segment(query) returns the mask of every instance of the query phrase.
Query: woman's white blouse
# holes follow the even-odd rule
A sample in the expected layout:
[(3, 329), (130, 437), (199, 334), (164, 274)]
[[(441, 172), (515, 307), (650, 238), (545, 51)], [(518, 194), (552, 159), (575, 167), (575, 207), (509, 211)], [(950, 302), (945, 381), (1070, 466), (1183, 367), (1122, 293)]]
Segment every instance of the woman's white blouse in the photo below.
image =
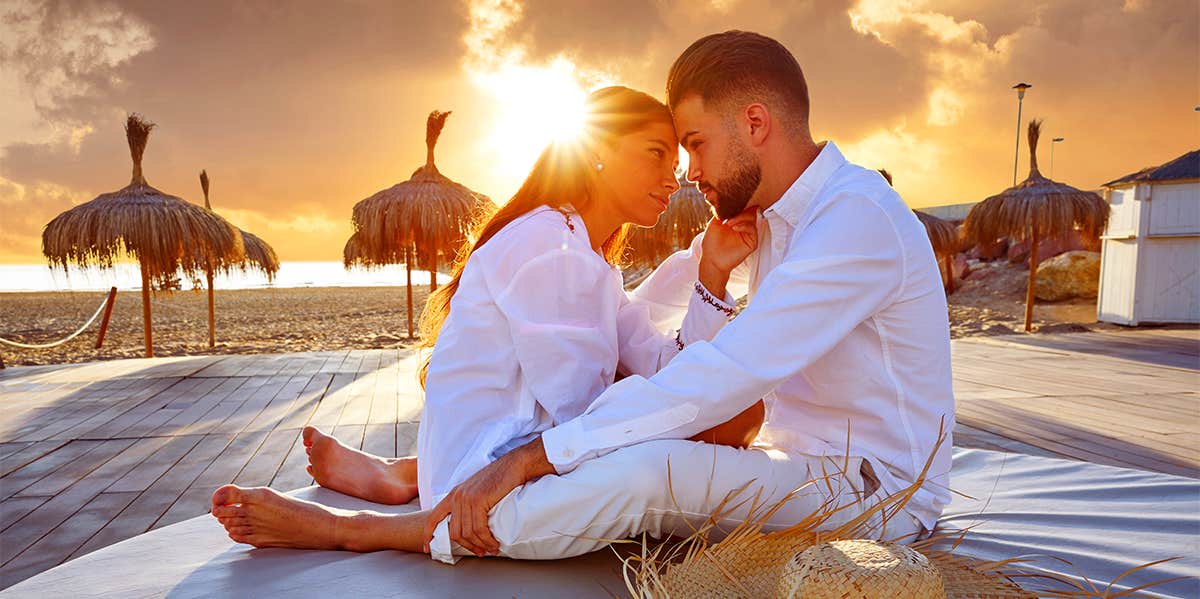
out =
[(634, 301), (623, 290), (621, 274), (592, 249), (584, 223), (577, 214), (541, 207), (509, 224), (469, 257), (432, 355), (427, 375), (425, 404), (418, 435), (418, 482), (422, 508), (430, 509), (455, 486), (495, 459), (553, 426), (580, 415), (603, 390), (613, 383), (616, 373), (651, 376), (693, 341), (711, 340), (732, 313), (732, 298), (716, 299), (696, 282), (685, 319), (677, 333), (665, 334), (652, 323), (649, 306), (678, 297), (677, 285), (665, 285), (659, 299), (652, 283), (639, 288)]

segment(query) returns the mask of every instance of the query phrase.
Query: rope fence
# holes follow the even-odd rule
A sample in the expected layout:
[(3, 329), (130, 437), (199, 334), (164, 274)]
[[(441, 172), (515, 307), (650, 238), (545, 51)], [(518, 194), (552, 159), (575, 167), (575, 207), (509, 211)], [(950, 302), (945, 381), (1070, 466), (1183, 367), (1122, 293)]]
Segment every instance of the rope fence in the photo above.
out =
[(66, 337), (54, 342), (42, 344), (28, 344), (10, 340), (0, 337), (0, 343), (10, 346), (25, 349), (45, 349), (55, 347), (70, 341), (79, 335), (85, 330), (104, 312), (105, 318), (102, 324), (99, 340), (97, 344), (98, 348), (102, 342), (116, 291), (114, 286), (88, 321), (72, 333)]

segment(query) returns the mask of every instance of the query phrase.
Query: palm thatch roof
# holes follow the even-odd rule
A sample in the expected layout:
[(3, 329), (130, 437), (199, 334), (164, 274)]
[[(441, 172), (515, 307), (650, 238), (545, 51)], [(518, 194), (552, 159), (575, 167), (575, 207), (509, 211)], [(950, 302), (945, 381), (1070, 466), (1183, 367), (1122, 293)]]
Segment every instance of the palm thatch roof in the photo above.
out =
[(935, 253), (939, 255), (958, 252), (961, 246), (959, 238), (958, 228), (950, 222), (918, 210), (912, 210), (918, 219), (924, 226)]
[(1077, 230), (1087, 237), (1096, 237), (1105, 229), (1111, 208), (1098, 194), (1078, 189), (1042, 176), (1038, 169), (1036, 151), (1041, 121), (1035, 120), (1029, 124), (1028, 134), (1031, 156), (1031, 169), (1029, 177), (1017, 185), (986, 199), (973, 207), (964, 223), (964, 236), (976, 243), (993, 241), (1006, 236), (1016, 240), (1023, 240), (1031, 238), (1058, 238)]
[[(245, 257), (240, 266), (243, 271), (251, 268), (263, 272), (272, 281), (279, 269), (280, 264), (277, 256), (272, 247), (260, 238), (239, 228), (243, 241)], [(205, 208), (212, 211), (209, 195), (209, 178), (205, 169), (200, 172), (200, 179), (205, 201)]]
[(382, 267), (384, 265), (371, 260), (364, 247), (363, 236), (361, 232), (354, 232), (347, 241), (344, 247), (343, 254), (343, 263), (346, 269), (357, 267), (369, 269)]
[(412, 251), (419, 268), (431, 269), (437, 264), (439, 255), (448, 258), (440, 263), (448, 267), (467, 237), (478, 214), (493, 205), (489, 198), (458, 183), (441, 174), (434, 163), (434, 148), (450, 112), (432, 111), (427, 120), (427, 161), (409, 179), (374, 194), (354, 205), (352, 219), (356, 233), (360, 234), (361, 256), (369, 257), (370, 262), (378, 264), (397, 264), (406, 262), (406, 249)]
[(713, 214), (703, 195), (694, 184), (681, 177), (679, 181), (680, 187), (671, 197), (666, 211), (661, 215), (657, 224), (649, 228), (635, 228), (629, 239), (628, 254), (630, 266), (653, 268), (674, 252), (688, 247), (696, 235), (704, 230)]
[(42, 234), (42, 251), (52, 265), (67, 269), (68, 265), (110, 267), (122, 256), (129, 255), (137, 260), (148, 278), (161, 283), (173, 280), (179, 270), (193, 278), (210, 268), (227, 272), (244, 258), (244, 243), (236, 228), (216, 214), (152, 187), (145, 181), (141, 164), (149, 133), (154, 126), (134, 113), (127, 118), (126, 133), (133, 162), (132, 181), (128, 186), (67, 210), (47, 224)]
[(1103, 184), (1103, 187), (1115, 187), (1145, 182), (1161, 182), (1200, 179), (1200, 150), (1194, 150), (1162, 165), (1150, 167)]

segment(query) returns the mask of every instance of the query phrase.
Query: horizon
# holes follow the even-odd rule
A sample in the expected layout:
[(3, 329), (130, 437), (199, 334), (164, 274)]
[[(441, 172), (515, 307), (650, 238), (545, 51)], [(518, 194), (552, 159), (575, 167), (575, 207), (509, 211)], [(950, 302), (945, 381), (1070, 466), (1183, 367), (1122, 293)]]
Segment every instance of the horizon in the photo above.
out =
[[(1011, 186), (1016, 132), (1020, 129), (1018, 181), (1029, 172), (1024, 126), (1033, 118), (1046, 119), (1038, 164), (1055, 178), (1085, 190), (1195, 149), (1200, 136), (1196, 91), (1200, 61), (1200, 5), (1181, 1), (969, 3), (953, 0), (890, 3), (871, 0), (779, 7), (751, 1), (717, 0), (702, 5), (629, 1), (612, 6), (491, 0), (437, 5), (376, 6), (351, 12), (319, 3), (277, 7), (171, 4), (138, 0), (66, 6), (23, 0), (0, 1), (0, 126), (0, 203), (7, 210), (0, 233), (0, 264), (41, 264), (40, 229), (59, 212), (126, 185), (131, 166), (122, 128), (126, 113), (138, 112), (156, 124), (143, 164), (151, 186), (202, 205), (197, 174), (209, 171), (214, 209), (237, 226), (268, 241), (285, 262), (338, 261), (350, 231), (350, 208), (357, 202), (406, 178), (424, 162), (425, 116), (433, 109), (452, 111), (436, 151), (439, 171), (498, 202), (514, 193), (537, 153), (569, 119), (586, 91), (605, 84), (623, 84), (662, 97), (667, 67), (690, 42), (711, 32), (734, 28), (758, 31), (782, 41), (796, 56), (809, 80), (814, 138), (833, 140), (853, 162), (893, 172), (897, 190), (912, 208), (976, 202)], [(1018, 126), (1014, 83), (1031, 82)]]

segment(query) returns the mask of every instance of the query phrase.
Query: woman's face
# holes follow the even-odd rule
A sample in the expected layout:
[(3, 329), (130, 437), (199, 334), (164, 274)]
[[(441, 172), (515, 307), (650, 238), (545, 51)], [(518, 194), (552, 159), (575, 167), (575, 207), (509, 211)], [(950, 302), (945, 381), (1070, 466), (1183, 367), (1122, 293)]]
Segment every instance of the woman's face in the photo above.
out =
[(621, 220), (644, 227), (653, 227), (667, 207), (670, 197), (679, 187), (676, 177), (678, 162), (678, 144), (674, 129), (670, 122), (658, 122), (636, 132), (614, 139), (611, 144), (603, 144), (597, 158), (604, 168), (597, 173), (597, 183), (601, 188), (601, 197), (610, 199), (607, 203)]

